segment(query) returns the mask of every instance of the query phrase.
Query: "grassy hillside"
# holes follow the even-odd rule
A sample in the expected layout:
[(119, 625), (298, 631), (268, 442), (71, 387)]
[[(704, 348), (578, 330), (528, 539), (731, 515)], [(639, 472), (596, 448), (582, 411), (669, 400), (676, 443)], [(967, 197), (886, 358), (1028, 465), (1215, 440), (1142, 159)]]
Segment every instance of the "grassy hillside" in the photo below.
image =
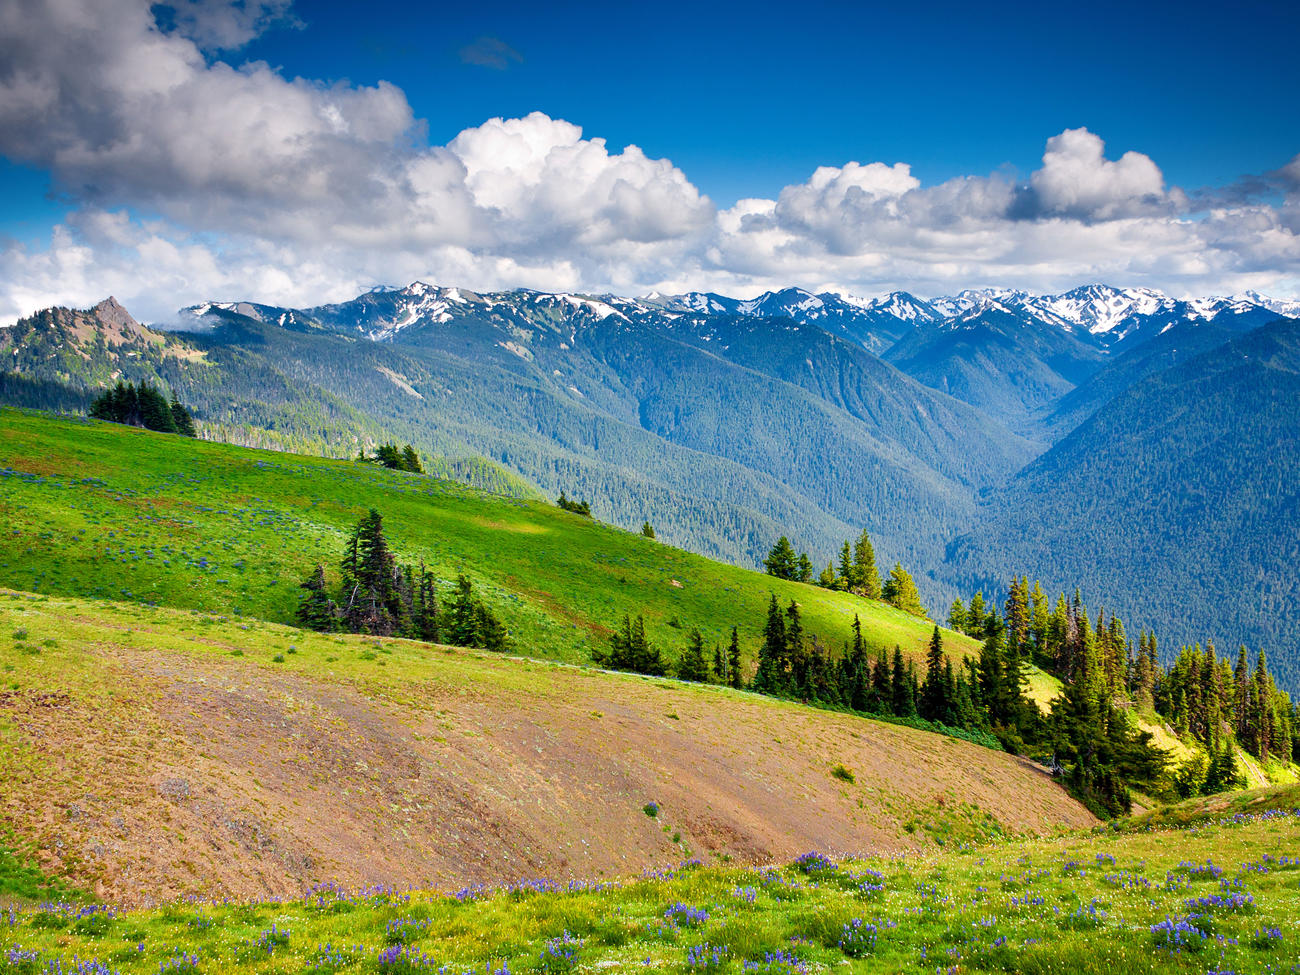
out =
[(253, 620), (111, 602), (0, 592), (0, 830), (9, 829), (46, 873), (102, 897), (139, 904), (161, 896), (289, 896), (318, 881), (458, 886), (546, 877), (619, 876), (695, 856), (756, 864), (793, 856), (806, 849), (898, 851), (1095, 822), (1092, 817), (1031, 763), (955, 739), (719, 688), (394, 640), (317, 634)]
[[(492, 490), (505, 469), (554, 498), (560, 490), (590, 499), (599, 518), (633, 529), (648, 517), (666, 541), (733, 562), (756, 566), (775, 537), (786, 532), (821, 565), (864, 526), (871, 529), (883, 562), (934, 566), (949, 538), (968, 524), (976, 492), (999, 485), (1034, 452), (989, 417), (918, 383), (844, 339), (782, 319), (681, 318), (644, 310), (608, 315), (591, 303), (532, 293), (446, 298), (437, 314), (422, 285), (303, 313), (263, 307), (209, 308), (196, 333), (163, 333), (142, 327), (113, 302), (83, 312), (49, 309), (0, 332), (0, 403), (73, 410), (113, 376), (162, 382), (192, 408), (205, 436), (251, 445), (341, 456), (355, 456), (358, 439), (409, 441), (427, 455), (488, 458), (465, 472)], [(917, 581), (928, 598), (947, 604), (954, 593), (922, 576)], [(371, 342), (355, 327), (365, 320), (387, 338)]]
[(1155, 829), (1181, 829), (1209, 822), (1241, 816), (1254, 816), (1300, 809), (1300, 784), (1287, 783), (1204, 797), (1194, 798), (1118, 822), (1114, 828), (1126, 831), (1145, 831)]
[(641, 879), (557, 889), (531, 884), (496, 892), (466, 889), (456, 893), (320, 890), (283, 902), (243, 905), (191, 903), (124, 913), (51, 908), (19, 912), (0, 933), (14, 972), (38, 972), (57, 960), (92, 960), (128, 975), (181, 970), (271, 972), (542, 972), (651, 970), (657, 972), (806, 974), (815, 971), (929, 972), (1008, 971), (1038, 975), (1134, 975), (1138, 973), (1275, 972), (1294, 968), (1300, 898), (1292, 852), (1300, 838), (1300, 819), (1288, 814), (1198, 824), (1194, 830), (1077, 835), (1055, 840), (990, 844), (937, 854), (836, 862), (813, 853), (783, 867), (759, 869), (688, 865)]
[[(644, 613), (649, 636), (673, 657), (691, 627), (700, 627), (712, 647), (738, 626), (747, 656), (757, 648), (770, 593), (800, 602), (809, 632), (834, 649), (848, 639), (854, 614), (860, 614), (869, 644), (919, 654), (930, 635), (930, 625), (878, 602), (780, 580), (709, 560), (533, 501), (487, 494), (450, 481), (383, 470), (367, 465), (199, 442), (102, 423), (0, 409), (0, 508), (8, 533), (0, 560), (0, 585), (35, 592), (137, 601), (291, 622), (302, 580), (319, 561), (336, 575), (345, 534), (371, 506), (382, 512), (389, 540), (402, 562), (424, 561), (448, 584), (465, 571), (505, 621), (519, 653), (574, 662), (587, 661), (626, 612)], [(958, 655), (977, 646), (965, 636), (947, 634), (948, 651)]]

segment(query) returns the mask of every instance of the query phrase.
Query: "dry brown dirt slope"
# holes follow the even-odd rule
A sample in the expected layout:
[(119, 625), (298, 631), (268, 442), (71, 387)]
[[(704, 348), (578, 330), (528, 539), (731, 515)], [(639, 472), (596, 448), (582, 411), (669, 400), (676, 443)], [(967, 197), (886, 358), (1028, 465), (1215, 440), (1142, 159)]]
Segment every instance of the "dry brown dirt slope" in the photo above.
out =
[[(19, 839), (34, 846), (42, 866), (109, 898), (137, 904), (186, 895), (251, 897), (293, 895), (317, 881), (449, 888), (539, 878), (561, 880), (632, 874), (695, 857), (753, 863), (789, 858), (806, 851), (889, 852), (956, 842), (994, 830), (1045, 831), (1095, 820), (1030, 763), (961, 741), (726, 690), (392, 640), (311, 634), (265, 623), (111, 603), (0, 593), (0, 818)], [(852, 784), (831, 774), (837, 764), (852, 772)]]

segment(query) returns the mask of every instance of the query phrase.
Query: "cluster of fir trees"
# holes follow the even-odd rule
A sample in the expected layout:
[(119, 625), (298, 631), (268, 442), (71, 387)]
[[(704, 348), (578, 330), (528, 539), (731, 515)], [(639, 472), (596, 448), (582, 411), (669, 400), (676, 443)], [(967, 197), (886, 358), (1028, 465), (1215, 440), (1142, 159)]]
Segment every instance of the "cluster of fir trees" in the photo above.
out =
[(378, 464), (389, 469), (420, 474), (425, 472), (417, 452), (411, 443), (399, 449), (395, 443), (388, 442), (377, 446), (374, 455), (367, 455), (363, 447), (357, 459), (361, 462)]
[(809, 638), (805, 631), (798, 603), (793, 601), (782, 611), (774, 595), (770, 600), (751, 690), (773, 696), (798, 699), (824, 706), (841, 707), (869, 714), (924, 718), (939, 721), (940, 717), (922, 713), (918, 708), (920, 689), (914, 664), (904, 661), (900, 648), (895, 647), (892, 662), (881, 649), (873, 664), (862, 636), (860, 620), (855, 615), (851, 641), (838, 656), (832, 654), (814, 637)]
[(883, 583), (876, 565), (874, 548), (865, 528), (853, 546), (847, 540), (843, 543), (838, 564), (830, 561), (817, 579), (813, 579), (813, 565), (806, 552), (797, 555), (787, 537), (781, 536), (763, 561), (767, 574), (786, 580), (816, 584), (823, 588), (850, 592), (872, 599), (880, 599), (910, 614), (928, 619), (928, 613), (920, 600), (919, 591), (912, 576), (897, 562)]
[[(1028, 696), (1026, 671), (1035, 654), (1030, 613), (1022, 611), (1019, 597), (1029, 589), (1018, 579), (1005, 618), (994, 610), (981, 614), (981, 651), (956, 663), (944, 652), (941, 633), (936, 625), (928, 646), (923, 674), (895, 647), (891, 657), (882, 650), (870, 654), (857, 618), (842, 652), (832, 652), (806, 632), (797, 601), (782, 609), (774, 595), (770, 598), (755, 674), (745, 682), (736, 630), (727, 653), (715, 647), (713, 668), (708, 667), (702, 637), (694, 630), (677, 663), (677, 677), (745, 686), (756, 692), (875, 716), (932, 722), (983, 740), (997, 739), (1008, 751), (1050, 755), (1074, 793), (1098, 813), (1115, 816), (1130, 809), (1130, 784), (1151, 792), (1163, 789), (1167, 756), (1134, 723), (1110, 693), (1105, 655), (1111, 637), (1096, 639), (1083, 611), (1067, 612), (1062, 658), (1071, 660), (1073, 669), (1063, 691), (1046, 717)], [(671, 663), (646, 638), (642, 619), (625, 617), (622, 629), (611, 638), (611, 650), (597, 658), (607, 666), (666, 675)]]
[(590, 505), (587, 501), (578, 501), (567, 498), (565, 492), (561, 491), (556, 503), (563, 510), (586, 517), (592, 517)]
[[(1001, 617), (977, 591), (967, 606), (957, 599), (949, 615), (949, 626), (981, 639), (990, 627), (1005, 626), (1033, 660), (1065, 682), (1063, 697), (1070, 706), (1059, 710), (1060, 721), (1078, 720), (1109, 731), (1112, 725), (1110, 710), (1151, 712), (1165, 719), (1179, 735), (1190, 735), (1204, 746), (1206, 755), (1193, 758), (1174, 774), (1173, 787), (1179, 795), (1211, 794), (1231, 788), (1239, 781), (1234, 745), (1259, 758), (1300, 759), (1300, 748), (1293, 730), (1300, 726), (1300, 716), (1287, 695), (1276, 687), (1262, 651), (1253, 672), (1243, 647), (1234, 669), (1210, 647), (1184, 648), (1167, 669), (1159, 665), (1156, 634), (1142, 631), (1135, 647), (1118, 616), (1101, 611), (1093, 620), (1076, 591), (1071, 601), (1061, 592), (1052, 605), (1039, 583), (1018, 576), (1011, 584)], [(1119, 756), (1084, 754), (1083, 775), (1091, 763), (1093, 779), (1104, 775), (1107, 765), (1117, 763), (1131, 781), (1151, 779), (1148, 766), (1130, 761), (1121, 743), (1111, 750)], [(1078, 699), (1085, 689), (1100, 702), (1088, 708)], [(1065, 743), (1059, 751), (1068, 759), (1079, 760)], [(1078, 735), (1061, 734), (1064, 743)], [(1133, 724), (1123, 714), (1120, 723)]]
[(1300, 760), (1300, 743), (1296, 736), (1298, 713), (1286, 693), (1278, 689), (1268, 668), (1266, 652), (1260, 651), (1252, 670), (1245, 647), (1240, 647), (1234, 668), (1227, 657), (1219, 657), (1213, 645), (1184, 647), (1166, 670), (1156, 666), (1155, 638), (1144, 633), (1140, 641), (1136, 695), (1140, 695), (1181, 735), (1189, 735), (1204, 745), (1209, 755), (1216, 755), (1229, 737), (1255, 758), (1265, 761), (1274, 758), (1290, 761)]
[(676, 675), (679, 679), (703, 683), (713, 683), (740, 688), (744, 686), (738, 631), (733, 627), (729, 648), (724, 651), (720, 644), (714, 646), (711, 664), (702, 634), (696, 627), (689, 631), (687, 645), (680, 650), (675, 666), (646, 636), (643, 616), (639, 615), (634, 619), (626, 613), (622, 623), (611, 636), (609, 650), (596, 649), (593, 653), (594, 661), (604, 667), (657, 676)]
[(191, 413), (179, 401), (174, 392), (169, 402), (161, 391), (145, 380), (139, 384), (119, 382), (115, 386), (96, 397), (90, 404), (89, 415), (95, 418), (140, 427), (159, 432), (175, 433), (185, 436), (193, 437), (197, 436)]
[(385, 538), (380, 514), (372, 508), (350, 534), (341, 563), (341, 582), (332, 592), (321, 564), (301, 586), (305, 592), (296, 615), (303, 627), (326, 632), (338, 631), (400, 637), (501, 651), (508, 649), (508, 634), (499, 620), (476, 596), (469, 578), (462, 573), (445, 606), (440, 606), (436, 581), (421, 562), (418, 569), (398, 564)]
[[(1244, 646), (1239, 650), (1235, 668), (1211, 646), (1184, 647), (1167, 668), (1160, 667), (1156, 634), (1142, 630), (1135, 647), (1118, 616), (1101, 611), (1093, 621), (1076, 591), (1071, 601), (1061, 592), (1052, 606), (1038, 582), (1031, 587), (1026, 576), (1012, 581), (1005, 606), (1005, 623), (1013, 629), (1020, 643), (1029, 647), (1035, 662), (1065, 680), (1073, 680), (1083, 660), (1095, 651), (1107, 694), (1140, 709), (1152, 711), (1168, 721), (1178, 735), (1191, 735), (1213, 755), (1226, 735), (1231, 735), (1241, 749), (1262, 760), (1275, 756), (1287, 760), (1300, 760), (1300, 746), (1294, 729), (1300, 728), (1297, 711), (1287, 694), (1277, 688), (1262, 650), (1252, 671)], [(949, 615), (949, 626), (981, 639), (991, 621), (998, 620), (996, 608), (986, 608), (982, 593), (976, 593), (966, 607), (957, 599)]]

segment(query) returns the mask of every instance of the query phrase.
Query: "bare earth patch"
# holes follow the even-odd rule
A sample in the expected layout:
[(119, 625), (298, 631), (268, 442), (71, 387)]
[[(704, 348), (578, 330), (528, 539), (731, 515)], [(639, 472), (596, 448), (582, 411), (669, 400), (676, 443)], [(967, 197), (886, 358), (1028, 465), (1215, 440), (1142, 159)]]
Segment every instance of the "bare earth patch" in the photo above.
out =
[[(0, 813), (9, 826), (38, 845), (43, 866), (93, 887), (98, 895), (133, 904), (186, 895), (253, 897), (297, 894), (309, 883), (421, 885), (448, 888), (544, 877), (558, 880), (630, 874), (679, 862), (689, 855), (756, 863), (790, 858), (810, 849), (862, 853), (933, 847), (933, 823), (976, 821), (1015, 833), (1091, 824), (1092, 817), (1030, 763), (958, 740), (730, 691), (394, 641), (326, 637), (259, 623), (247, 630), (227, 621), (198, 627), (193, 614), (117, 608), (104, 620), (92, 601), (32, 600), (21, 614), (0, 605), (0, 627), (22, 622), (36, 634), (58, 631), (60, 649), (31, 659), (20, 690), (0, 695)], [(271, 662), (271, 649), (292, 643), (296, 651), (282, 663)], [(836, 764), (853, 771), (853, 784), (831, 774)], [(651, 801), (660, 808), (653, 819), (642, 808)]]

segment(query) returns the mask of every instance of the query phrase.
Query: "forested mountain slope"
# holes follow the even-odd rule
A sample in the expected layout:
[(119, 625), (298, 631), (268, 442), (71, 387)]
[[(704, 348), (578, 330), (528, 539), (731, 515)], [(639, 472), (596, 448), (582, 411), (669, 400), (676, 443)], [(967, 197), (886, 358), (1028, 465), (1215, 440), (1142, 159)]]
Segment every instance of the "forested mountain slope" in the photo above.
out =
[(885, 353), (887, 359), (905, 372), (929, 386), (945, 392), (1003, 421), (1009, 428), (1033, 433), (1032, 413), (1058, 399), (1090, 376), (1104, 360), (1101, 351), (1059, 326), (1016, 314), (1008, 308), (980, 306), (938, 327), (913, 331)]
[(1127, 349), (1108, 361), (1085, 381), (1046, 408), (1044, 424), (1055, 440), (1074, 430), (1106, 403), (1127, 390), (1145, 377), (1165, 370), (1223, 344), (1239, 333), (1215, 322), (1195, 321), (1182, 321), (1173, 324), (1150, 340)]
[(1164, 647), (1210, 638), (1231, 652), (1238, 641), (1267, 648), (1280, 681), (1291, 689), (1300, 684), (1300, 661), (1293, 649), (1300, 641), (1300, 531), (1300, 321), (1280, 320), (1136, 383), (1032, 464), (982, 506), (976, 529), (952, 547), (953, 572), (990, 577), (987, 567), (1042, 566), (1044, 586), (1069, 586), (1082, 579), (1127, 620), (1157, 622)]

